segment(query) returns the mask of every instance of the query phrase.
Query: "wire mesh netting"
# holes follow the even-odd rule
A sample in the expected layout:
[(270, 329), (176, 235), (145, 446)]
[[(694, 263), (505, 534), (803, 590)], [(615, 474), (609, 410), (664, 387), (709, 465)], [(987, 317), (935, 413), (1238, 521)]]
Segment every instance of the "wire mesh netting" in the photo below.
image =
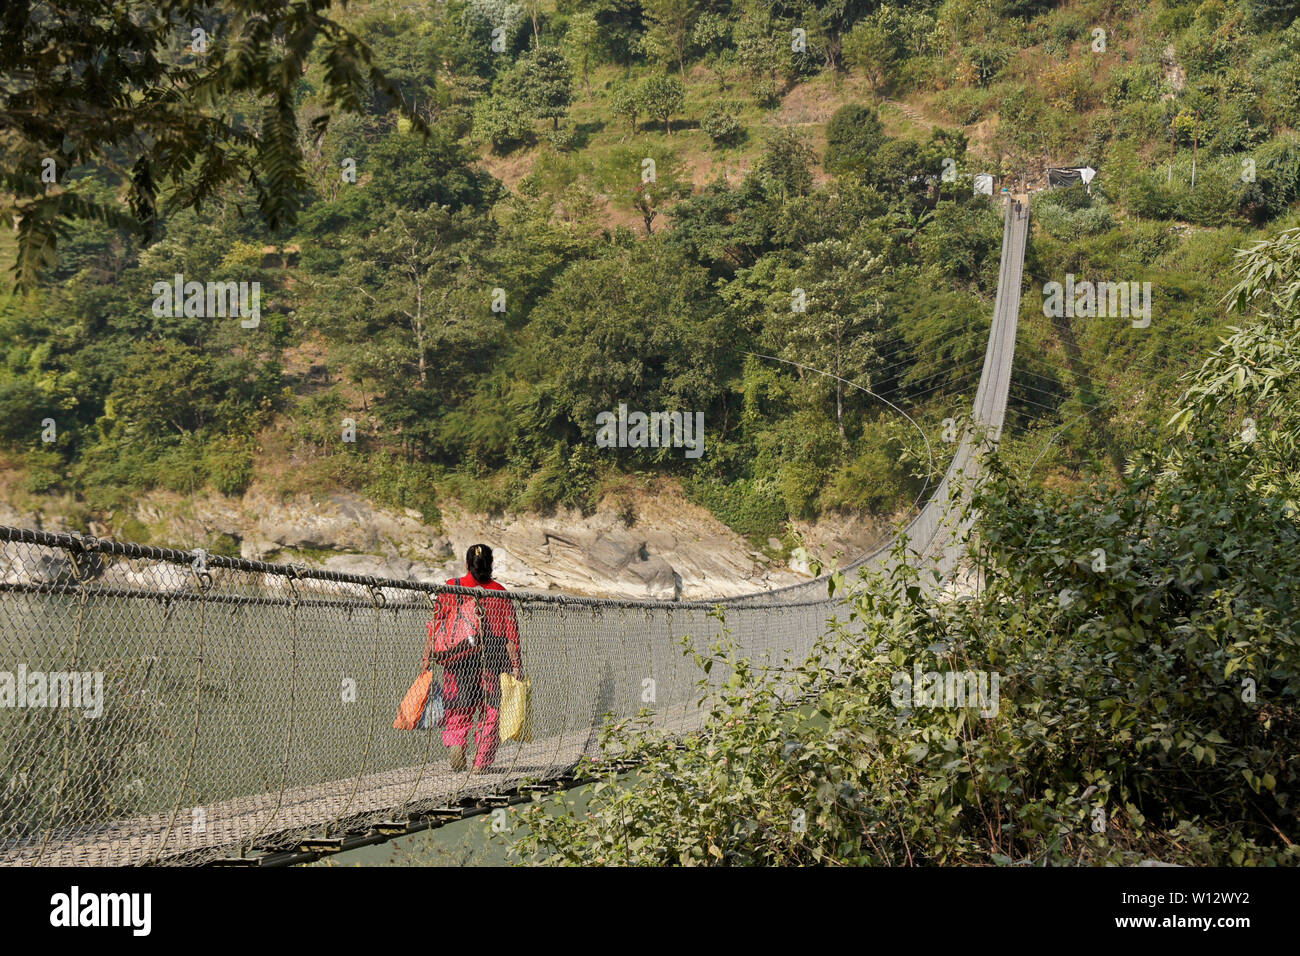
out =
[[(470, 591), (352, 576), (2, 528), (4, 566), (0, 620), (11, 660), (11, 704), (0, 709), (0, 863), (143, 863), (181, 856), (194, 863), (241, 850), (289, 847), (313, 832), (364, 827), (368, 816), (398, 816), (504, 788), (526, 779), (561, 777), (584, 756), (596, 756), (602, 715), (653, 710), (657, 726), (680, 731), (698, 725), (698, 672), (678, 642), (684, 635), (703, 646), (722, 638), (722, 624), (703, 603), (662, 606), (517, 593), (501, 598), (517, 618), (525, 673), (532, 683), (531, 742), (503, 741), (488, 772), (451, 771), (440, 732), (394, 729), (397, 705), (421, 668), (421, 653), (438, 594)], [(775, 608), (734, 609), (726, 621), (741, 654), (753, 658), (807, 655), (824, 623), (826, 602), (803, 602)]]
[[(805, 659), (841, 605), (828, 597), (825, 579), (713, 603), (615, 601), (520, 592), (497, 594), (516, 624), (532, 702), (529, 739), (501, 742), (489, 768), (453, 770), (440, 731), (395, 729), (397, 706), (420, 670), (426, 631), (440, 596), (483, 592), (344, 574), (0, 526), (0, 627), (6, 659), (0, 662), (0, 864), (82, 864), (201, 863), (254, 851), (294, 848), (306, 837), (357, 831), (536, 780), (563, 778), (584, 758), (597, 756), (604, 715), (626, 717), (649, 708), (658, 727), (678, 733), (702, 726), (700, 673), (680, 645), (683, 637), (704, 648), (728, 634), (739, 655), (781, 666)], [(973, 416), (976, 428), (966, 434), (934, 495), (903, 532), (910, 554), (947, 576), (957, 565), (966, 494), (978, 471), (977, 431), (996, 439), (1006, 413), (1028, 212), (1011, 203), (1007, 211), (998, 299)], [(849, 568), (887, 564), (899, 551), (887, 544)]]

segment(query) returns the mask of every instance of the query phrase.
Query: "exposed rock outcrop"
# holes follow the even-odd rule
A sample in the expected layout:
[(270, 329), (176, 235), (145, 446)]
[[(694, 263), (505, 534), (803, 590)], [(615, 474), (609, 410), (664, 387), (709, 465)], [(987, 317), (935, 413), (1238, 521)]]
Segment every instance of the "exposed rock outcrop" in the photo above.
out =
[[(416, 582), (441, 582), (464, 573), (463, 553), (474, 543), (487, 542), (496, 551), (496, 576), (506, 587), (636, 599), (689, 600), (728, 596), (792, 584), (807, 578), (807, 566), (788, 565), (755, 548), (708, 513), (672, 489), (655, 495), (637, 491), (632, 502), (636, 521), (626, 522), (627, 501), (601, 508), (589, 516), (563, 509), (551, 515), (487, 516), (465, 512), (448, 503), (440, 527), (431, 527), (412, 509), (386, 509), (353, 494), (338, 493), (317, 497), (297, 496), (284, 501), (253, 489), (240, 500), (213, 495), (185, 500), (159, 491), (142, 496), (132, 515), (102, 516), (90, 528), (99, 537), (112, 537), (114, 526), (128, 516), (148, 527), (153, 542), (181, 548), (208, 547), (222, 537), (235, 541), (245, 558), (305, 563), (338, 572)], [(842, 521), (803, 528), (811, 547), (824, 557), (855, 555), (888, 531), (884, 523)], [(37, 582), (71, 577), (65, 558), (53, 552), (34, 558), (32, 549), (0, 548), (0, 580)], [(179, 585), (171, 568), (166, 573), (133, 563), (112, 562), (100, 571), (111, 584), (164, 590)], [(0, 505), (0, 523), (65, 531), (60, 522)], [(775, 551), (782, 542), (772, 538), (767, 545)]]

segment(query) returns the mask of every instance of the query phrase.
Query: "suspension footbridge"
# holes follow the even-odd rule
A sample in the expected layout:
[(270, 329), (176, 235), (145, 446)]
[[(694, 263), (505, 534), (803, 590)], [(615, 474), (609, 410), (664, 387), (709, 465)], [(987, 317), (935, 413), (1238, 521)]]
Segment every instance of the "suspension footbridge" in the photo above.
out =
[[(393, 729), (395, 707), (416, 673), (426, 626), (438, 594), (455, 589), (0, 526), (0, 667), (22, 675), (29, 706), (0, 708), (0, 865), (198, 864), (258, 860), (266, 855), (340, 849), (351, 839), (390, 836), (517, 797), (529, 787), (564, 781), (583, 758), (597, 757), (604, 714), (628, 717), (649, 706), (659, 727), (678, 733), (700, 726), (698, 671), (679, 645), (684, 634), (703, 647), (722, 637), (723, 625), (744, 657), (798, 662), (808, 655), (836, 608), (822, 579), (717, 602), (646, 602), (511, 592), (534, 702), (531, 741), (502, 743), (494, 768), (484, 773), (450, 770), (439, 733)], [(1028, 225), (1028, 206), (1012, 200), (1006, 209), (994, 315), (968, 429), (936, 490), (902, 531), (910, 558), (948, 578), (959, 569), (969, 490), (978, 473), (981, 442), (999, 437), (1007, 413)], [(882, 566), (898, 553), (895, 538), (848, 567)], [(82, 699), (99, 679), (98, 705), (50, 707), (58, 694)]]

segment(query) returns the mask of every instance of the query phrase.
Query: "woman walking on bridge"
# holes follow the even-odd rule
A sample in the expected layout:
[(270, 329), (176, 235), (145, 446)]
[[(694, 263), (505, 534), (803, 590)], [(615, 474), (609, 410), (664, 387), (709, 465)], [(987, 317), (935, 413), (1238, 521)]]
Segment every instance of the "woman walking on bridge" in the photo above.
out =
[[(501, 694), (500, 675), (508, 671), (517, 679), (521, 676), (521, 658), (518, 626), (513, 606), (508, 598), (489, 596), (479, 598), (456, 594), (442, 594), (439, 599), (439, 617), (444, 621), (452, 620), (452, 615), (473, 623), (471, 635), (448, 651), (433, 655), (444, 666), (443, 691), (446, 713), (443, 742), (449, 748), (451, 769), (459, 771), (467, 767), (466, 748), (470, 726), (474, 725), (476, 744), (473, 772), (481, 772), (491, 766), (497, 750)], [(467, 576), (446, 581), (447, 585), (501, 592), (507, 590), (492, 578), (493, 552), (487, 544), (475, 544), (466, 553)], [(434, 631), (431, 627), (429, 651), (433, 651)]]

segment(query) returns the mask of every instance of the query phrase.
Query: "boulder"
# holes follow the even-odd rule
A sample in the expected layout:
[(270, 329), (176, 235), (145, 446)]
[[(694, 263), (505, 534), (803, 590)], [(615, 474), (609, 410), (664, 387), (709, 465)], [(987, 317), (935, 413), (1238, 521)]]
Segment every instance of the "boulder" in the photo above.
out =
[(657, 556), (648, 556), (643, 560), (630, 562), (627, 566), (627, 571), (645, 586), (647, 597), (657, 600), (676, 600), (680, 598), (682, 580), (667, 561)]
[(588, 546), (585, 553), (586, 563), (599, 575), (615, 578), (633, 561), (640, 560), (644, 549), (643, 541), (626, 534), (612, 533), (600, 536)]

